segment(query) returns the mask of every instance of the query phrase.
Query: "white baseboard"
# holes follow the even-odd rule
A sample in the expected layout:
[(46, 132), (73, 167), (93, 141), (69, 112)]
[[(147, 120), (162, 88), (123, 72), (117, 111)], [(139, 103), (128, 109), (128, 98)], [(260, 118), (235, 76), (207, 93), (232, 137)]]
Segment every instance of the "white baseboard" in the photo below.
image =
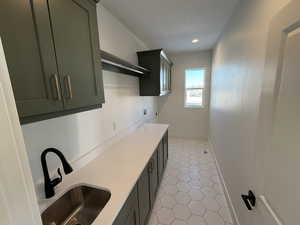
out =
[(222, 171), (217, 159), (214, 148), (211, 136), (208, 141), (209, 147), (209, 149), (215, 161), (217, 168), (218, 173), (220, 178), (221, 178), (221, 181), (224, 193), (225, 193), (225, 198), (226, 196), (227, 203), (229, 206), (229, 208), (231, 215), (232, 216), (234, 225), (240, 225), (235, 208), (234, 208), (230, 195), (225, 181), (224, 178)]

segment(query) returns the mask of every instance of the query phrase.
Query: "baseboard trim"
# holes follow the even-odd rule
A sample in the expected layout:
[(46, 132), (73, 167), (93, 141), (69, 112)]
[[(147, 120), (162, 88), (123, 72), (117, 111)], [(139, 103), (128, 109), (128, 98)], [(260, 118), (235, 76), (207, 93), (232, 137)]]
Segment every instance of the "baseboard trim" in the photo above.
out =
[(208, 141), (209, 147), (209, 149), (215, 161), (217, 168), (218, 173), (220, 178), (221, 178), (222, 187), (225, 194), (226, 199), (229, 206), (229, 208), (231, 215), (232, 216), (234, 225), (240, 225), (235, 208), (234, 208), (230, 195), (225, 181), (224, 178), (222, 171), (216, 156), (213, 143), (211, 138), (210, 136)]

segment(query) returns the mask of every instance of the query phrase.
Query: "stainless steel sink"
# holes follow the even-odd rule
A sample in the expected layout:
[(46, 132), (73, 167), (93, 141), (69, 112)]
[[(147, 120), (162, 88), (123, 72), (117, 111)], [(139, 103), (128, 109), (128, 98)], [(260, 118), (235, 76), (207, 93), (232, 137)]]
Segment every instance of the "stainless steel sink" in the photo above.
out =
[(79, 186), (70, 190), (57, 200), (41, 214), (43, 225), (90, 225), (95, 219), (99, 214), (109, 200), (111, 195), (110, 192), (101, 189), (97, 189), (92, 187), (86, 186)]

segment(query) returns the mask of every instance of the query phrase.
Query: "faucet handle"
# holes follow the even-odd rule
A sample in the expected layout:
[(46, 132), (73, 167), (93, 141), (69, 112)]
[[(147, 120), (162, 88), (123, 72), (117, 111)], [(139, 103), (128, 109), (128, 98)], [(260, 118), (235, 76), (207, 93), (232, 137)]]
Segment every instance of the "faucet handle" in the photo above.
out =
[(59, 176), (60, 181), (62, 181), (62, 175), (59, 167), (57, 170), (57, 172)]
[(60, 183), (62, 182), (62, 175), (59, 167), (57, 170), (57, 172), (59, 176), (59, 177), (52, 180), (51, 183), (53, 186), (54, 187)]

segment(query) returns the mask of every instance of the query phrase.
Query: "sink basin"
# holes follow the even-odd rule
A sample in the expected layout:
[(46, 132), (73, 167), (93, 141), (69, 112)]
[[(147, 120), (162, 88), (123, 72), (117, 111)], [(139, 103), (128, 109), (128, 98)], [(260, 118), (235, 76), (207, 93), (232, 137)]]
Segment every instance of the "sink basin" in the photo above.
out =
[(87, 186), (79, 186), (70, 190), (57, 200), (41, 214), (43, 225), (90, 225), (96, 218), (109, 200), (111, 195), (109, 191), (104, 190), (91, 187)]

